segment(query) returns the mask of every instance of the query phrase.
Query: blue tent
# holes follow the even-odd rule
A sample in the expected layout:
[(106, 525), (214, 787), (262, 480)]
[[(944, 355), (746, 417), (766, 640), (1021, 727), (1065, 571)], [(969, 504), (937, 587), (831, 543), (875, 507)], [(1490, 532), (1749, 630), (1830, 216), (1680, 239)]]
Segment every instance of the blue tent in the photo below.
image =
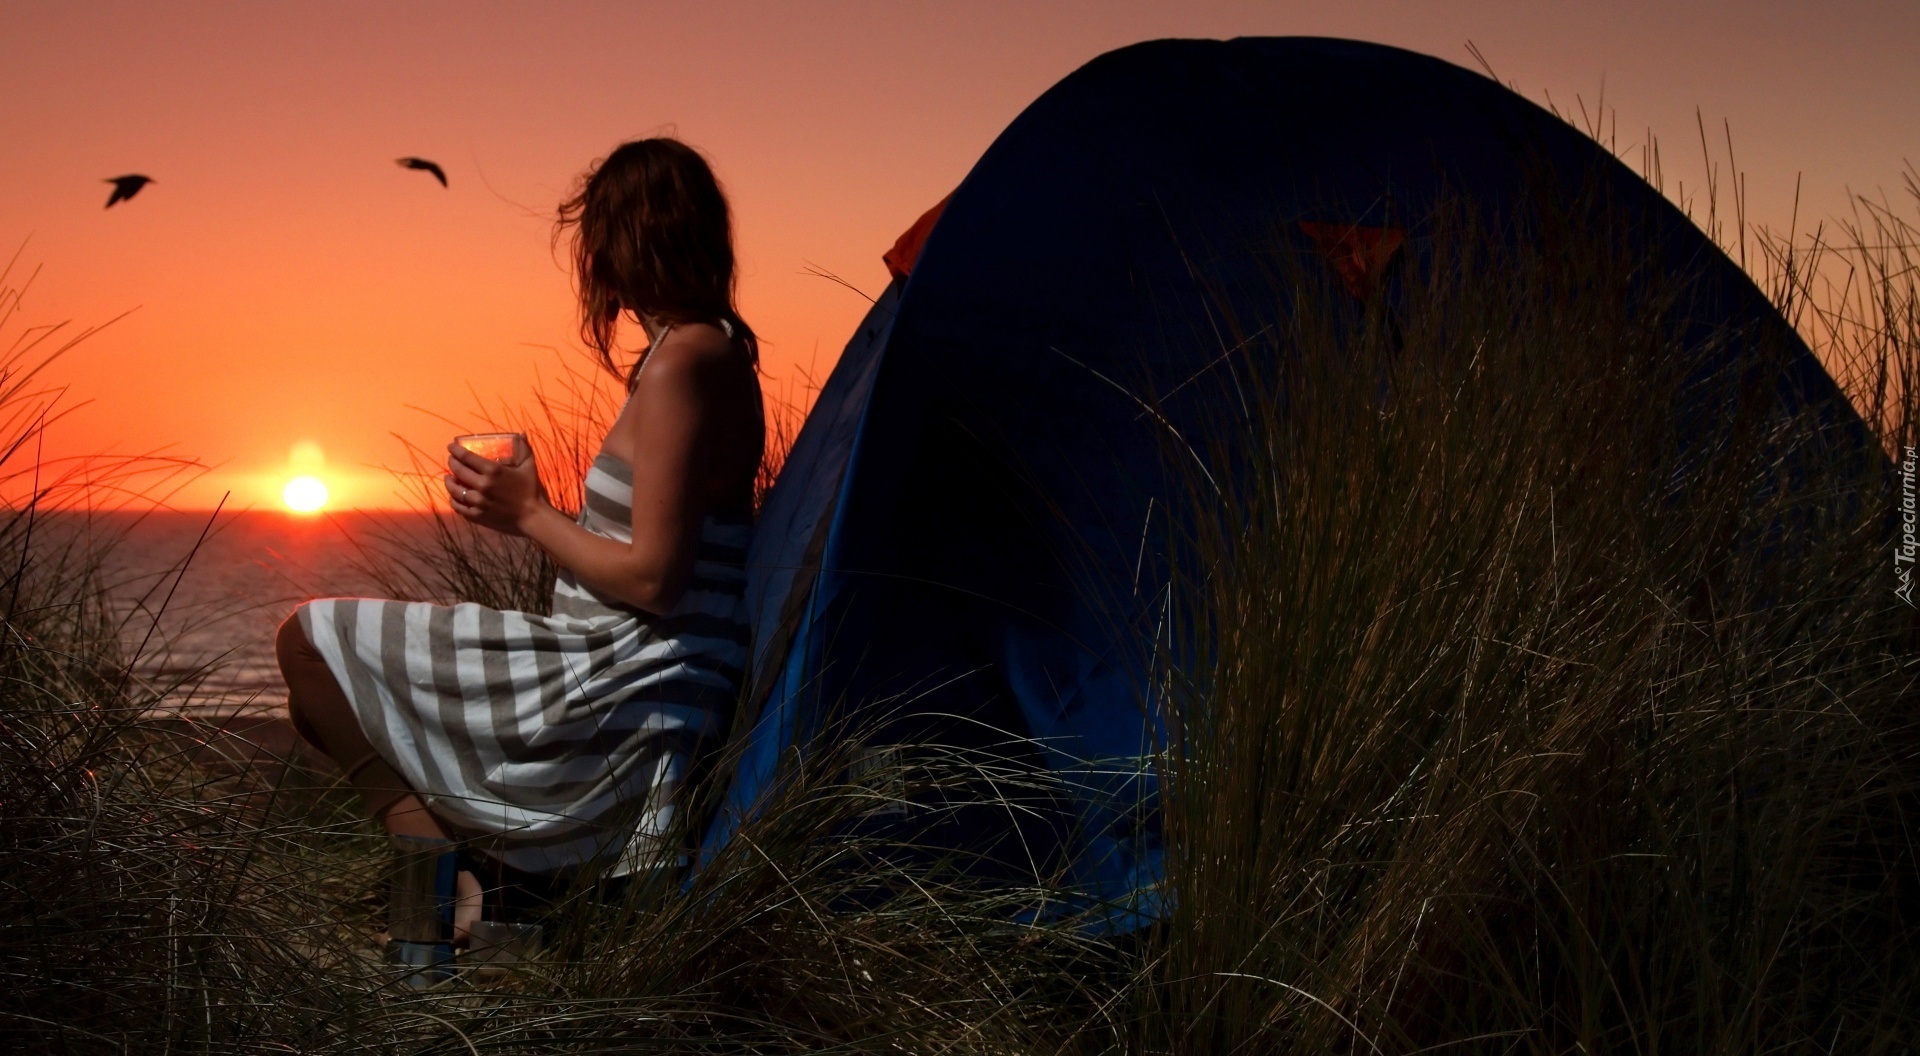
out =
[[(1100, 56), (1043, 94), (1001, 134), (951, 196), (905, 281), (895, 281), (863, 321), (824, 387), (762, 512), (749, 568), (756, 665), (745, 752), (705, 844), (709, 859), (775, 783), (786, 755), (863, 719), (878, 742), (1022, 750), (1062, 779), (1050, 811), (960, 810), (915, 838), (974, 851), (1011, 869), (1058, 870), (1121, 928), (1155, 914), (1161, 849), (1149, 755), (1159, 738), (1148, 673), (1165, 598), (1164, 517), (1177, 484), (1162, 465), (1162, 434), (1134, 396), (1170, 392), (1215, 361), (1227, 342), (1225, 317), (1272, 312), (1274, 287), (1255, 246), (1270, 234), (1328, 254), (1358, 291), (1404, 229), (1417, 247), (1420, 219), (1444, 193), (1518, 206), (1543, 174), (1599, 183), (1667, 260), (1697, 272), (1694, 311), (1709, 323), (1787, 330), (1752, 282), (1646, 183), (1564, 122), (1483, 76), (1426, 56), (1367, 43), (1315, 38), (1150, 41)], [(1775, 385), (1790, 403), (1822, 405), (1859, 440), (1859, 422), (1815, 358), (1787, 331), (1795, 355)], [(1207, 429), (1204, 386), (1191, 386), (1161, 408), (1182, 435)]]

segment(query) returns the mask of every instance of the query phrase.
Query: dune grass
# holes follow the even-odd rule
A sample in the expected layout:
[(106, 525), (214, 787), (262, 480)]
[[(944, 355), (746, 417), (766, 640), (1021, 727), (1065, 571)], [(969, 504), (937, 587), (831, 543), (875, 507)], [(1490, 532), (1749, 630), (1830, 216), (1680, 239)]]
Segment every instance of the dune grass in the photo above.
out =
[[(1915, 610), (1896, 597), (1884, 467), (1875, 449), (1834, 458), (1811, 415), (1786, 416), (1749, 390), (1702, 418), (1664, 412), (1708, 399), (1678, 351), (1684, 301), (1636, 282), (1638, 255), (1500, 237), (1439, 217), (1434, 260), (1400, 310), (1348, 308), (1332, 295), (1295, 298), (1287, 341), (1237, 362), (1252, 421), (1208, 454), (1214, 474), (1194, 481), (1183, 614), (1198, 657), (1169, 688), (1175, 745), (1164, 761), (1170, 886), (1181, 903), (1140, 986), (1143, 1051), (1421, 1051), (1441, 1044), (1522, 1052), (1898, 1051), (1919, 1035), (1914, 919), (1920, 897), (1910, 818), (1916, 805)], [(1850, 238), (1861, 294), (1802, 301), (1823, 347), (1892, 453), (1914, 444), (1914, 230), (1878, 211)], [(1820, 264), (1775, 247), (1775, 289), (1805, 292)]]
[[(1451, 249), (1414, 277), (1393, 326), (1296, 262), (1275, 263), (1279, 342), (1233, 367), (1252, 410), (1200, 455), (1171, 595), (1189, 641), (1163, 686), (1171, 739), (1160, 763), (1172, 911), (1165, 923), (1124, 939), (1090, 939), (1071, 923), (1016, 924), (1017, 911), (1055, 892), (979, 887), (848, 833), (878, 788), (959, 787), (990, 760), (920, 755), (893, 775), (853, 766), (858, 745), (822, 748), (690, 888), (569, 895), (541, 960), (435, 993), (400, 989), (376, 961), (383, 844), (340, 789), (292, 771), (208, 769), (126, 689), (127, 656), (86, 565), (29, 536), (32, 502), (8, 510), (0, 563), (15, 573), (0, 648), (0, 1040), (20, 1052), (1613, 1052), (1910, 1051), (1920, 1025), (1920, 863), (1916, 863), (1916, 619), (1896, 597), (1887, 542), (1883, 485), (1872, 460), (1796, 460), (1809, 426), (1750, 408), (1698, 426), (1682, 449), (1663, 407), (1688, 380), (1670, 368), (1670, 301), (1629, 281), (1630, 259), (1531, 256), (1460, 221)], [(1890, 454), (1920, 442), (1920, 230), (1885, 202), (1811, 241), (1767, 243), (1751, 265), (1842, 382)], [(421, 501), (445, 526), (435, 542), (385, 567), (394, 595), (542, 609), (552, 570), (451, 520), (436, 498), (438, 451), (417, 453)], [(529, 432), (555, 498), (573, 496), (618, 392), (577, 375), (522, 412), (481, 409), (482, 425)], [(27, 452), (45, 414), (14, 413), (2, 451)]]

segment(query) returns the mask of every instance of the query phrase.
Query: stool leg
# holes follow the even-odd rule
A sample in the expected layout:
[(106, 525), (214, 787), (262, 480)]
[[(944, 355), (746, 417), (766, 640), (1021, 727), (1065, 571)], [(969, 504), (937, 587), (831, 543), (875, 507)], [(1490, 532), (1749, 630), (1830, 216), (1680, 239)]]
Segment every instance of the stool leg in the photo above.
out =
[(457, 854), (452, 840), (415, 836), (394, 836), (391, 841), (395, 852), (388, 907), (388, 960), (403, 971), (402, 980), (409, 986), (421, 989), (444, 981), (453, 975), (452, 917), (456, 894)]

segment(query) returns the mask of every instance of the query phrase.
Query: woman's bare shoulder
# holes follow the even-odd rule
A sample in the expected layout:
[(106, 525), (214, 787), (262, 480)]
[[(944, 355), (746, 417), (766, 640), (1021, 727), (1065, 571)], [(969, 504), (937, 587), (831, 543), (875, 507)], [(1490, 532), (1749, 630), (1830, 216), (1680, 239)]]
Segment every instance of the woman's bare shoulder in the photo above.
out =
[(674, 325), (659, 343), (659, 347), (649, 353), (649, 357), (660, 356), (683, 363), (694, 363), (713, 358), (724, 358), (733, 348), (731, 337), (718, 325), (705, 322), (687, 322)]
[(649, 394), (670, 398), (673, 393), (685, 394), (692, 390), (715, 391), (715, 386), (726, 387), (728, 378), (741, 360), (730, 338), (719, 326), (704, 323), (676, 324), (648, 353), (633, 387), (637, 402), (646, 402)]

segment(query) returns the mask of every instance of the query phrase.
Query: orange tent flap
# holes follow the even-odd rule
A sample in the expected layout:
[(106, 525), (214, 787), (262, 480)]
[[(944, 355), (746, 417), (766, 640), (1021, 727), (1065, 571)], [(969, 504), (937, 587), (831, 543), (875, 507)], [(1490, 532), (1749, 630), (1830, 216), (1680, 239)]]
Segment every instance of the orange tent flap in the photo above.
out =
[(926, 240), (950, 198), (950, 193), (924, 213), (903, 233), (882, 257), (893, 279), (902, 279), (909, 275)]

